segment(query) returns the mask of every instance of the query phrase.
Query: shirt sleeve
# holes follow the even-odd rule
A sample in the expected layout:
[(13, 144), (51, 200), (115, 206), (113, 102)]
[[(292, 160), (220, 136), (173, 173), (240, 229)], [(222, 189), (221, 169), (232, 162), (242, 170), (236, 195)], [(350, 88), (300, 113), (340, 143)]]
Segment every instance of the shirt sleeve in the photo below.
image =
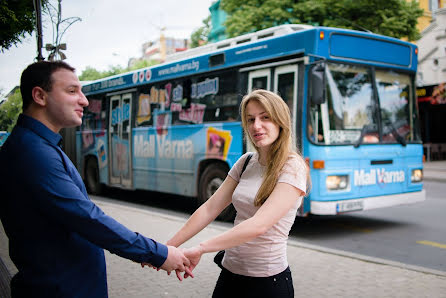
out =
[(54, 149), (39, 153), (29, 162), (34, 163), (30, 167), (28, 182), (32, 192), (39, 194), (35, 203), (35, 208), (71, 231), (75, 232), (94, 244), (122, 257), (138, 262), (147, 262), (159, 268), (167, 259), (168, 248), (164, 245), (130, 230), (106, 214), (88, 198), (83, 184), (80, 179), (80, 186), (73, 179), (72, 175), (76, 175), (75, 180), (80, 177), (77, 171), (71, 163), (73, 171), (68, 171), (63, 161), (61, 153)]
[(293, 156), (286, 162), (278, 178), (278, 183), (281, 182), (289, 184), (299, 189), (302, 193), (302, 195), (306, 195), (307, 181), (307, 171), (305, 161), (297, 156)]

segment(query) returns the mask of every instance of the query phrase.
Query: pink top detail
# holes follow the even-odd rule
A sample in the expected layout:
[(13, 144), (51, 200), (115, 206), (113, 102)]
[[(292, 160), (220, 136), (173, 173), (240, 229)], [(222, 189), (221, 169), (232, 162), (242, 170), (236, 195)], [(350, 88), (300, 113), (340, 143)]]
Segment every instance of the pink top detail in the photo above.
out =
[[(235, 247), (227, 249), (222, 263), (225, 268), (233, 273), (246, 276), (261, 277), (271, 276), (279, 273), (285, 270), (288, 266), (287, 256), (286, 251), (289, 232), (294, 222), (298, 208), (302, 200), (302, 197), (296, 197), (296, 202), (293, 208), (264, 234), (250, 241)], [(254, 198), (262, 182), (262, 176), (266, 167), (261, 165), (258, 160), (258, 153), (254, 153), (241, 178), (240, 175), (247, 154), (245, 154), (239, 159), (228, 173), (230, 177), (239, 182), (232, 196), (232, 202), (237, 212), (234, 224), (234, 226), (253, 216), (260, 207), (254, 206)], [(306, 175), (304, 161), (294, 156), (288, 160), (279, 176), (278, 183), (282, 182), (292, 185), (305, 193), (306, 187)]]

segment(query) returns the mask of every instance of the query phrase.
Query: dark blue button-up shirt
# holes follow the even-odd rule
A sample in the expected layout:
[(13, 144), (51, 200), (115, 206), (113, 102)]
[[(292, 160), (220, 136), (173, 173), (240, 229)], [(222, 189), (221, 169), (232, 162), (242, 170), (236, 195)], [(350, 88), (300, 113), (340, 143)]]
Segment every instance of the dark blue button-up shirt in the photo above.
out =
[(61, 139), (60, 135), (53, 132), (40, 122), (28, 116), (20, 115), (16, 126), (0, 151), (0, 217), (9, 240), (10, 257), (19, 271), (13, 278), (11, 285), (13, 293), (29, 297), (107, 297), (106, 269), (103, 248), (117, 255), (139, 262), (146, 262), (158, 267), (163, 264), (167, 256), (167, 246), (129, 230), (101, 211), (89, 198), (82, 180), (76, 168), (58, 145)]

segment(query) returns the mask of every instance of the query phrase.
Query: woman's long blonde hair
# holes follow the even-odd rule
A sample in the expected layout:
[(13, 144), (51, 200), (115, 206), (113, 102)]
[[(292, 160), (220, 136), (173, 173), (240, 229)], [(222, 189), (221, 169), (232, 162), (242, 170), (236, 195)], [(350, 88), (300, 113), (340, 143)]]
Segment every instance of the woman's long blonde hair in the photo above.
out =
[[(271, 146), (267, 159), (267, 168), (261, 186), (258, 191), (254, 203), (255, 206), (261, 206), (271, 194), (277, 182), (279, 175), (288, 159), (293, 156), (298, 156), (304, 164), (303, 158), (294, 145), (292, 135), (292, 129), (290, 111), (287, 105), (280, 96), (272, 92), (265, 90), (259, 89), (250, 93), (243, 98), (240, 107), (240, 111), (245, 137), (254, 147), (260, 155), (259, 148), (255, 145), (250, 136), (248, 130), (247, 112), (246, 110), (247, 104), (251, 101), (256, 101), (260, 103), (271, 118), (272, 121), (279, 126), (279, 136)], [(309, 170), (306, 166), (307, 185), (309, 185)]]

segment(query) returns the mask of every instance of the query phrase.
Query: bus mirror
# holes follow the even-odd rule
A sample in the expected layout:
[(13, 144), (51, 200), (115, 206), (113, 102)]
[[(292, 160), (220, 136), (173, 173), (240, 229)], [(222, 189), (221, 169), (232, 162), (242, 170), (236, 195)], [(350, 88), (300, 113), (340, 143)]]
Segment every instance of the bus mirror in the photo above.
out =
[(325, 91), (324, 93), (325, 87), (325, 68), (324, 64), (321, 63), (311, 68), (310, 75), (310, 87), (311, 85), (310, 94), (311, 103), (317, 105), (325, 103)]

